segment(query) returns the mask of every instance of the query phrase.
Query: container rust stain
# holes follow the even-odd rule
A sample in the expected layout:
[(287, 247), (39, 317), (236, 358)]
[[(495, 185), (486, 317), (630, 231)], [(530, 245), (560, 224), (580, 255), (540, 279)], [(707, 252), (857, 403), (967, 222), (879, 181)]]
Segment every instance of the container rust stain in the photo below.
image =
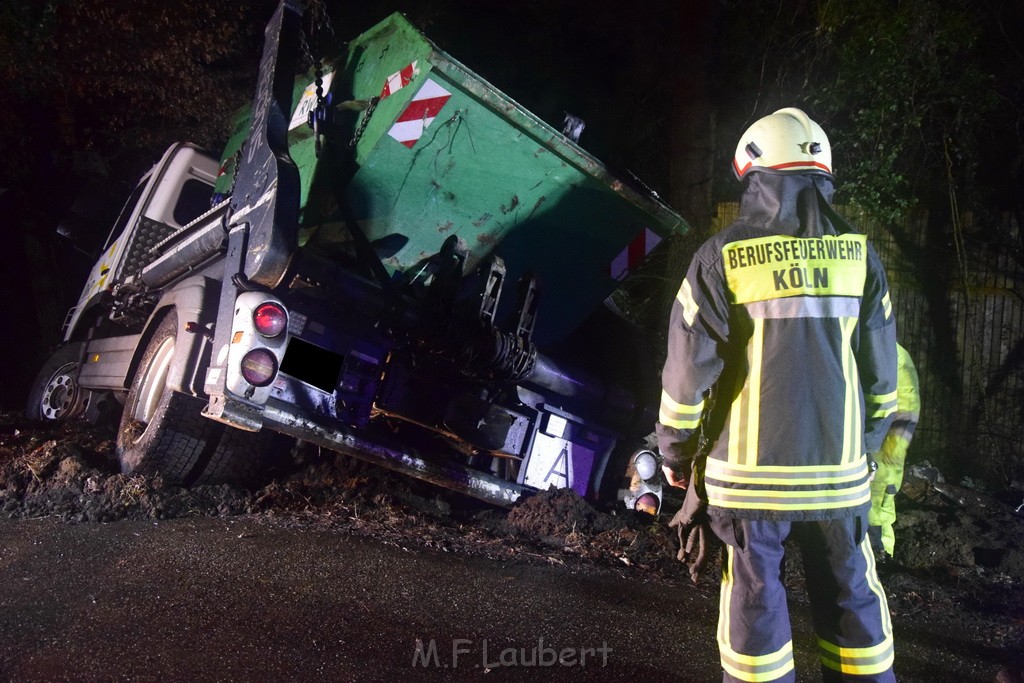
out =
[(513, 195), (507, 208), (503, 203), (500, 207), (500, 209), (503, 214), (507, 214), (514, 210), (519, 204), (519, 199), (518, 195)]
[(435, 192), (440, 192), (443, 198), (449, 201), (454, 203), (456, 199), (456, 195), (451, 191), (444, 188), (440, 183), (433, 179), (429, 181)]
[(529, 215), (528, 215), (527, 219), (531, 219), (540, 207), (544, 204), (546, 200), (546, 196), (542, 196), (538, 198), (538, 199), (531, 210)]

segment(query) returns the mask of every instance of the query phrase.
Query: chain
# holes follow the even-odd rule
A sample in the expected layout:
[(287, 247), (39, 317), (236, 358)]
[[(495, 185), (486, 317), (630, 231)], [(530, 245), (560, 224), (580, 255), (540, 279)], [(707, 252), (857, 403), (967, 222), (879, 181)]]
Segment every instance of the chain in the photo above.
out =
[(302, 52), (314, 68), (315, 80), (316, 105), (310, 113), (308, 124), (314, 131), (315, 153), (318, 158), (322, 152), (323, 136), (321, 125), (325, 121), (328, 115), (327, 109), (329, 104), (323, 90), (324, 76), (323, 61), (319, 47), (319, 38), (326, 31), (333, 38), (334, 32), (323, 0), (311, 0), (307, 9), (310, 23), (308, 31), (303, 31), (300, 38)]
[(323, 145), (321, 125), (327, 114), (325, 99), (323, 92), (323, 74), (322, 61), (317, 57), (315, 63), (315, 78), (316, 104), (310, 113), (308, 122), (314, 133), (315, 155), (318, 159), (321, 154)]
[(363, 134), (374, 111), (381, 98), (374, 96), (369, 99), (363, 117), (354, 133), (349, 145), (350, 148), (354, 148)]
[(303, 54), (315, 68), (319, 62), (319, 51), (317, 37), (326, 33), (330, 39), (336, 37), (325, 4), (322, 0), (310, 0), (306, 14), (309, 18), (309, 25), (307, 29), (302, 31), (300, 37), (300, 43)]

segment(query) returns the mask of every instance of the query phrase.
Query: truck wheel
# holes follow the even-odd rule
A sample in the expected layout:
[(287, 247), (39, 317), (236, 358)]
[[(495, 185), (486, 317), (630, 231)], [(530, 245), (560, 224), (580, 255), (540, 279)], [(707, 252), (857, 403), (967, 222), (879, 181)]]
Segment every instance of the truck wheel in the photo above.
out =
[(198, 467), (188, 483), (192, 485), (215, 484), (240, 484), (254, 487), (265, 484), (274, 471), (283, 468), (289, 460), (294, 439), (268, 430), (253, 433), (229, 427), (225, 429), (210, 459), (204, 466)]
[(38, 373), (30, 391), (25, 412), (28, 419), (56, 422), (80, 417), (84, 415), (91, 396), (91, 392), (79, 386), (76, 379), (83, 345), (75, 342), (61, 348), (49, 358)]
[(125, 403), (117, 439), (117, 453), (122, 471), (127, 474), (160, 474), (168, 483), (184, 484), (198, 464), (209, 461), (209, 456), (218, 446), (226, 426), (201, 416), (205, 401), (167, 388), (167, 378), (174, 356), (177, 328), (177, 315), (172, 312), (161, 321), (149, 342), (137, 370)]

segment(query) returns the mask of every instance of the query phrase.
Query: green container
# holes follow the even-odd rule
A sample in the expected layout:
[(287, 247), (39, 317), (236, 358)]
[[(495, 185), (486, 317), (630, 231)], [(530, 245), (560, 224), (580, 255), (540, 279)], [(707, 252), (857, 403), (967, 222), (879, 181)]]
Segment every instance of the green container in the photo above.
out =
[[(531, 271), (539, 277), (540, 295), (535, 339), (541, 348), (566, 337), (617, 287), (618, 283), (659, 238), (689, 229), (681, 217), (653, 196), (639, 192), (614, 176), (601, 162), (436, 47), (400, 15), (395, 13), (351, 43), (345, 60), (331, 76), (330, 91), (335, 105), (349, 100), (340, 110), (352, 112), (342, 145), (354, 137), (354, 164), (341, 174), (348, 205), (370, 240), (382, 248), (386, 268), (411, 276), (453, 234), (466, 254), (469, 271), (494, 252), (505, 260), (508, 276), (502, 312), (512, 308), (515, 281)], [(299, 243), (327, 251), (343, 247), (350, 237), (338, 215), (332, 183), (340, 182), (315, 155), (312, 134), (299, 115), (294, 118), (289, 147), (302, 179), (302, 231)], [(302, 111), (312, 102), (309, 77), (298, 81), (293, 102)], [(229, 159), (244, 137), (248, 121), (240, 121), (225, 157)], [(219, 189), (225, 191), (230, 179), (224, 178)]]

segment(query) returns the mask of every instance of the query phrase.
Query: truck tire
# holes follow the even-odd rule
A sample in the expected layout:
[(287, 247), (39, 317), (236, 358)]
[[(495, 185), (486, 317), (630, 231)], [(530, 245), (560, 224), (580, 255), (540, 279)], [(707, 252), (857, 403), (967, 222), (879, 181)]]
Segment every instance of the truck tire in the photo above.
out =
[(64, 346), (54, 353), (41, 368), (34, 381), (27, 400), (25, 414), (29, 419), (53, 422), (68, 420), (81, 417), (85, 414), (92, 392), (82, 388), (77, 383), (77, 377), (83, 346), (80, 342)]
[(270, 467), (287, 447), (281, 436), (268, 431), (253, 433), (233, 428), (202, 416), (205, 400), (170, 390), (166, 385), (167, 373), (173, 358), (177, 331), (177, 315), (172, 311), (158, 325), (141, 360), (126, 401), (117, 440), (117, 452), (122, 471), (127, 474), (159, 474), (168, 483), (186, 486), (213, 484), (239, 484), (253, 486), (263, 483)]
[(201, 416), (205, 401), (167, 388), (167, 375), (173, 360), (177, 329), (177, 315), (172, 311), (159, 324), (149, 342), (138, 367), (126, 400), (117, 437), (117, 454), (122, 472), (129, 474), (160, 474), (167, 483), (184, 484), (199, 462), (209, 460), (204, 454), (217, 448), (226, 426)]
[(289, 458), (294, 439), (266, 430), (255, 433), (228, 427), (222, 435), (209, 460), (197, 467), (189, 481), (188, 485), (221, 484), (238, 484), (253, 487), (265, 484), (274, 470), (283, 468)]

